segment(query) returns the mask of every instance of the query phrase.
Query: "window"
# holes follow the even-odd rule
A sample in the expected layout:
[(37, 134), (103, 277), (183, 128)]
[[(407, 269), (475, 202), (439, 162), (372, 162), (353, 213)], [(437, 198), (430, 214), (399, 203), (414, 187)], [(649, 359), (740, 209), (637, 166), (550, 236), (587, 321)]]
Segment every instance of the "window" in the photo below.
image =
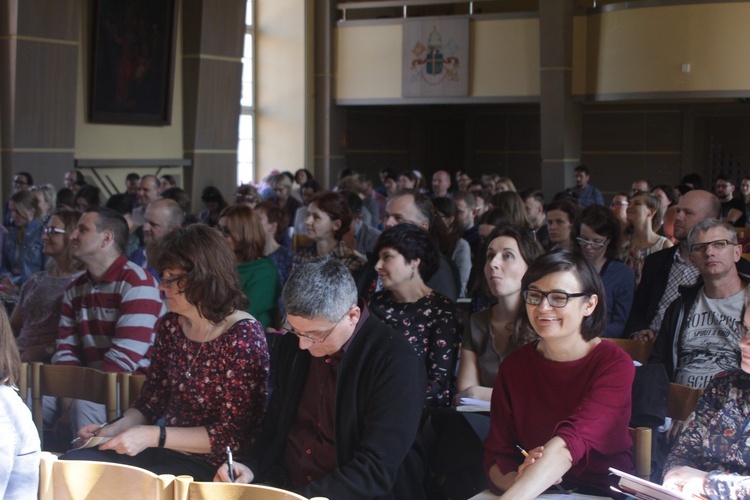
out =
[(238, 183), (247, 183), (254, 180), (254, 156), (255, 152), (254, 143), (254, 39), (253, 12), (254, 0), (247, 0), (245, 25), (244, 47), (242, 61), (241, 110), (239, 121), (239, 129), (237, 163), (237, 177)]

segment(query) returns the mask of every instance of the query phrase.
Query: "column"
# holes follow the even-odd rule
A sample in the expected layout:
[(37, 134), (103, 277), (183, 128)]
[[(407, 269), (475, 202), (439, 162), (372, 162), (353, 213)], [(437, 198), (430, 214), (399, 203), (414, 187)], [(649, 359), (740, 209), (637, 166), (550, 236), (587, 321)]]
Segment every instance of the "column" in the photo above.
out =
[(541, 123), (542, 187), (546, 200), (551, 200), (553, 195), (574, 184), (573, 169), (580, 163), (581, 147), (581, 105), (574, 102), (572, 97), (573, 15), (576, 0), (539, 0), (540, 38), (540, 80), (541, 84), (540, 107)]

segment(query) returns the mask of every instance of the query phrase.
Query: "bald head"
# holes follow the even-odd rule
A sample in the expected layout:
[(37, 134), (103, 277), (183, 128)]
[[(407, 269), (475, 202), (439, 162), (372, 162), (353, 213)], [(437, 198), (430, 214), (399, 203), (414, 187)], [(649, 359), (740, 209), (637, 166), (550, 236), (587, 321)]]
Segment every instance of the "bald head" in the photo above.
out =
[(705, 219), (718, 219), (721, 212), (721, 204), (717, 196), (705, 190), (691, 190), (680, 198), (675, 216), (674, 231), (674, 237), (683, 242), (687, 241), (688, 235), (694, 226)]
[(432, 180), (433, 195), (436, 197), (442, 197), (446, 196), (451, 185), (450, 175), (446, 171), (440, 170), (434, 173)]
[(158, 199), (147, 206), (144, 216), (145, 220), (143, 227), (144, 240), (148, 243), (163, 236), (172, 230), (181, 226), (184, 220), (184, 212), (178, 203), (171, 199)]

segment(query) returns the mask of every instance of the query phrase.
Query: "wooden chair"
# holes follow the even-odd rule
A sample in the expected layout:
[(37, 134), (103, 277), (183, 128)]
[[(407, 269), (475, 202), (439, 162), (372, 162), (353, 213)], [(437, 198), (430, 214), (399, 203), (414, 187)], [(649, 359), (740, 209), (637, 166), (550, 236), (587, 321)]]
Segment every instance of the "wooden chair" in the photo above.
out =
[(146, 375), (136, 375), (124, 372), (119, 374), (120, 390), (120, 412), (124, 413), (130, 406), (140, 395), (141, 391), (146, 379)]
[(703, 389), (689, 387), (675, 383), (670, 383), (667, 410), (667, 416), (674, 419), (684, 421), (694, 409), (698, 400), (703, 393)]
[(641, 363), (646, 364), (653, 348), (653, 341), (613, 338), (604, 338), (603, 340), (613, 343), (623, 349), (630, 355), (632, 359)]
[(32, 414), (41, 438), (43, 438), (43, 396), (48, 396), (79, 399), (105, 405), (107, 421), (115, 418), (117, 414), (117, 374), (104, 372), (90, 368), (77, 366), (51, 365), (34, 362), (32, 366)]
[(219, 498), (223, 500), (306, 500), (306, 498), (295, 493), (280, 489), (262, 485), (203, 482), (190, 482), (189, 489), (188, 500), (211, 500)]
[(19, 376), (18, 382), (18, 386), (19, 394), (23, 400), (25, 404), (29, 405), (29, 392), (28, 394), (29, 385), (28, 381), (29, 365), (26, 361), (21, 364), (21, 370)]
[(638, 427), (636, 428), (630, 427), (628, 428), (633, 444), (632, 448), (634, 461), (634, 475), (646, 480), (650, 480), (651, 470), (652, 444), (652, 430), (647, 427)]
[(52, 454), (43, 452), (41, 458), (39, 500), (68, 500), (87, 499), (128, 500), (145, 498), (159, 500), (187, 499), (188, 484), (193, 480), (190, 476), (157, 475), (146, 470), (131, 466), (104, 462), (59, 460)]

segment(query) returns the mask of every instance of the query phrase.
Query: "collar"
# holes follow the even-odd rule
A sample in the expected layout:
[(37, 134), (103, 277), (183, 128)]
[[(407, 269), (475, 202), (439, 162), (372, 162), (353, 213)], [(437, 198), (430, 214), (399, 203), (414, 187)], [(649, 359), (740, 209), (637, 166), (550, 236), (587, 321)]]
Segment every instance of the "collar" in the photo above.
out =
[[(112, 282), (117, 281), (121, 270), (127, 263), (128, 261), (124, 254), (121, 254), (112, 264), (105, 272), (102, 277), (97, 284), (107, 282)], [(95, 281), (87, 269), (86, 274), (88, 280), (93, 283)]]

